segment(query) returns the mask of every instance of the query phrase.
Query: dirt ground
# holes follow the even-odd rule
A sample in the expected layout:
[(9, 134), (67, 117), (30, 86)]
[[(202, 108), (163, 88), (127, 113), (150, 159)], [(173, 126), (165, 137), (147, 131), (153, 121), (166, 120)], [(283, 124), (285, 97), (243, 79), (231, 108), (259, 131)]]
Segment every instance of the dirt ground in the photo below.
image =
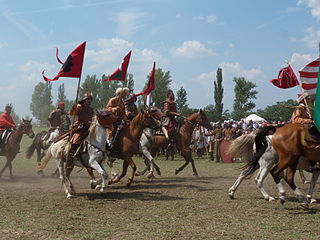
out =
[[(163, 174), (152, 180), (147, 179), (146, 176), (137, 177), (129, 190), (125, 185), (127, 177), (120, 183), (109, 186), (106, 193), (100, 195), (90, 188), (86, 171), (76, 168), (72, 174), (72, 178), (77, 192), (77, 197), (67, 200), (59, 179), (49, 177), (55, 167), (54, 163), (50, 162), (45, 172), (45, 177), (38, 176), (35, 171), (36, 164), (34, 156), (31, 160), (26, 159), (24, 154), (28, 141), (23, 144), (21, 152), (14, 161), (14, 179), (9, 179), (7, 170), (0, 179), (0, 239), (142, 239), (299, 239), (319, 239), (320, 208), (319, 204), (312, 205), (310, 210), (302, 210), (291, 191), (287, 194), (288, 202), (283, 206), (277, 201), (269, 203), (265, 201), (255, 185), (254, 178), (244, 181), (237, 192), (234, 200), (229, 199), (227, 193), (229, 188), (233, 183), (240, 172), (241, 163), (226, 164), (210, 162), (207, 158), (195, 159), (200, 177), (196, 178), (192, 176), (190, 165), (178, 176), (174, 176), (174, 169), (183, 163), (182, 159), (178, 157), (173, 161), (157, 160)], [(269, 175), (266, 182), (266, 188), (272, 196), (277, 197), (277, 189)], [(302, 184), (300, 178), (296, 177), (297, 184), (306, 192), (307, 186)], [(141, 158), (135, 158), (139, 170), (143, 165)], [(119, 172), (122, 165), (122, 160), (117, 160), (115, 165)], [(315, 198), (319, 199), (319, 191), (316, 186)], [(4, 160), (1, 156), (0, 167), (4, 165)]]

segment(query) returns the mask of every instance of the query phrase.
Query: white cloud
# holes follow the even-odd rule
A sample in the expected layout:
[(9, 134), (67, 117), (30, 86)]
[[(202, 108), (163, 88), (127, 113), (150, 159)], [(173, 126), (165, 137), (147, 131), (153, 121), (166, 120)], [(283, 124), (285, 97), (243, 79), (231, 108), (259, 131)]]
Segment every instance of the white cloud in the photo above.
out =
[(8, 46), (8, 43), (6, 42), (0, 42), (0, 48), (3, 48)]
[(261, 75), (262, 75), (262, 71), (258, 68), (245, 69), (244, 67), (239, 64), (241, 63), (223, 62), (218, 66), (223, 69), (223, 74), (224, 78), (231, 79), (232, 79), (235, 77), (245, 77), (246, 79), (247, 80), (256, 82), (257, 77)]
[(298, 77), (298, 71), (302, 68), (308, 63), (316, 59), (316, 56), (314, 55), (315, 56), (308, 54), (293, 53), (289, 62), (292, 68), (295, 72)]
[(201, 43), (198, 41), (192, 40), (194, 41), (187, 41), (183, 42), (181, 46), (177, 48), (172, 48), (171, 51), (173, 56), (176, 57), (194, 58), (202, 56), (214, 56), (217, 54), (211, 50), (212, 49), (207, 48)]
[(142, 19), (147, 16), (146, 15), (145, 13), (138, 9), (126, 9), (126, 10), (116, 13), (110, 20), (114, 21), (117, 25), (117, 32), (118, 36), (123, 38), (130, 39), (141, 27), (142, 29), (141, 19)]
[(210, 24), (214, 24), (217, 23), (217, 16), (213, 15), (208, 15), (210, 16), (198, 16), (197, 19), (204, 21), (205, 21)]
[[(55, 65), (47, 63), (43, 63), (32, 60), (29, 60), (17, 68), (22, 72), (21, 80), (20, 78), (19, 84), (29, 85), (30, 84), (35, 85), (40, 81), (42, 81), (41, 72), (46, 69), (46, 74), (54, 74), (53, 70), (57, 68)], [(48, 76), (49, 78), (54, 76)]]
[(310, 9), (311, 7), (311, 12), (312, 16), (316, 18), (319, 22), (320, 20), (320, 1), (318, 0), (299, 0), (298, 3), (298, 5), (304, 4), (308, 6)]
[(307, 46), (311, 49), (318, 49), (318, 47), (320, 36), (320, 30), (316, 29), (312, 27), (308, 27), (305, 32), (308, 34), (302, 39), (307, 43)]

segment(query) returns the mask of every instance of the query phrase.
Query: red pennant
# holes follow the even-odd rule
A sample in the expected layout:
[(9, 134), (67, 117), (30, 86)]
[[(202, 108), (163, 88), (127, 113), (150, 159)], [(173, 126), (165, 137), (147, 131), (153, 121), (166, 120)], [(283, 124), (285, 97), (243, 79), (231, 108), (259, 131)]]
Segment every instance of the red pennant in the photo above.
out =
[(155, 89), (155, 85), (154, 81), (155, 81), (154, 75), (155, 73), (155, 68), (156, 64), (155, 61), (152, 69), (152, 70), (150, 74), (150, 76), (147, 86), (144, 91), (134, 95), (138, 96), (143, 95), (148, 95)]
[(81, 76), (82, 69), (86, 42), (83, 42), (70, 53), (68, 57), (64, 63), (58, 58), (58, 48), (56, 51), (56, 56), (59, 63), (63, 64), (58, 74), (52, 79), (50, 79), (44, 76), (44, 72), (45, 70), (44, 69), (42, 73), (44, 81), (53, 81), (57, 80), (61, 77), (80, 78)]
[(111, 74), (108, 78), (107, 78), (102, 81), (109, 81), (114, 80), (121, 81), (125, 81), (126, 77), (127, 69), (128, 67), (131, 54), (132, 51), (130, 51), (124, 58), (121, 63), (119, 67), (115, 70), (115, 72)]

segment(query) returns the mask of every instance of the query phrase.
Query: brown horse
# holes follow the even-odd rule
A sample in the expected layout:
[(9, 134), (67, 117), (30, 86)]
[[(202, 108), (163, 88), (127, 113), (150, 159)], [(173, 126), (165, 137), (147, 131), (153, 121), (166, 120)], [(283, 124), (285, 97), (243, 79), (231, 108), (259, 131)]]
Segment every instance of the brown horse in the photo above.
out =
[[(184, 119), (180, 127), (178, 132), (174, 138), (174, 142), (177, 149), (185, 159), (185, 163), (180, 167), (174, 170), (176, 175), (186, 167), (190, 163), (191, 163), (194, 177), (198, 175), (192, 156), (192, 150), (190, 146), (192, 139), (192, 134), (197, 123), (211, 131), (213, 129), (204, 111), (200, 109), (198, 112), (192, 114)], [(156, 136), (154, 141), (157, 142), (157, 145), (153, 147), (163, 146), (167, 146), (168, 142), (165, 136), (158, 135), (160, 136)], [(151, 152), (155, 152), (154, 148)]]
[(283, 177), (285, 168), (286, 170), (284, 179), (292, 189), (304, 208), (308, 208), (308, 201), (302, 193), (297, 187), (294, 182), (294, 174), (295, 174), (298, 162), (300, 156), (304, 156), (306, 159), (317, 162), (320, 162), (320, 141), (312, 139), (308, 133), (308, 127), (311, 125), (293, 124), (291, 123), (277, 129), (273, 136), (272, 140), (272, 144), (279, 156), (279, 161), (271, 171), (274, 180), (278, 187), (279, 191), (279, 197), (282, 204), (285, 202), (285, 198), (284, 189), (280, 181)]
[(116, 157), (124, 160), (122, 170), (122, 172), (119, 177), (117, 176), (110, 180), (109, 184), (117, 183), (126, 175), (129, 164), (132, 169), (132, 174), (128, 179), (127, 186), (130, 186), (133, 181), (135, 175), (136, 169), (136, 165), (132, 159), (133, 155), (138, 152), (139, 148), (139, 141), (141, 137), (144, 128), (158, 128), (160, 124), (160, 120), (164, 120), (165, 116), (159, 109), (155, 107), (150, 107), (147, 111), (143, 111), (133, 118), (128, 126), (123, 129), (119, 138), (119, 140), (116, 144), (116, 153), (117, 151)]
[(1, 156), (6, 156), (7, 161), (6, 162), (5, 166), (3, 168), (0, 172), (0, 177), (7, 167), (9, 167), (10, 174), (10, 178), (14, 177), (13, 176), (12, 171), (12, 162), (16, 156), (19, 152), (20, 148), (20, 143), (22, 139), (23, 134), (25, 134), (32, 138), (34, 137), (34, 132), (33, 132), (31, 123), (32, 119), (30, 120), (25, 120), (23, 119), (20, 125), (13, 131), (9, 137), (7, 142), (6, 142), (4, 147), (0, 153)]

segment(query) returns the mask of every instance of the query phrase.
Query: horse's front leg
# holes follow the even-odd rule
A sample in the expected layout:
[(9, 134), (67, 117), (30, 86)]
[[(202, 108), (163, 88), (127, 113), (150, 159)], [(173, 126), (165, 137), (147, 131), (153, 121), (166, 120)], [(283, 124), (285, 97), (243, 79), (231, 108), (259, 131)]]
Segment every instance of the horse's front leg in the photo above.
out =
[(154, 160), (150, 153), (147, 149), (143, 149), (142, 152), (145, 158), (145, 160), (148, 160), (149, 162), (149, 172), (147, 176), (149, 178), (154, 178), (154, 173), (153, 175), (154, 169)]
[(317, 201), (316, 199), (312, 198), (312, 195), (316, 184), (320, 174), (320, 169), (318, 168), (317, 168), (313, 170), (311, 180), (308, 191), (307, 196), (307, 200), (311, 203), (316, 203)]
[(115, 170), (113, 166), (114, 161), (115, 163), (116, 158), (110, 157), (108, 157), (107, 164), (109, 167), (111, 171), (111, 178), (113, 179), (117, 177), (118, 175), (118, 174)]
[(108, 184), (112, 184), (117, 183), (126, 175), (129, 164), (129, 160), (128, 159), (124, 159), (123, 162), (122, 172), (120, 176), (118, 178), (118, 176), (110, 180)]
[(133, 161), (131, 157), (130, 159), (129, 163), (130, 167), (131, 165), (132, 171), (131, 177), (128, 178), (127, 187), (131, 187), (130, 186), (132, 183), (133, 182), (136, 170), (136, 165)]
[(241, 183), (245, 178), (247, 175), (245, 174), (246, 170), (245, 170), (241, 172), (239, 176), (234, 183), (229, 189), (228, 191), (228, 195), (230, 199), (234, 199), (234, 195), (237, 189)]

